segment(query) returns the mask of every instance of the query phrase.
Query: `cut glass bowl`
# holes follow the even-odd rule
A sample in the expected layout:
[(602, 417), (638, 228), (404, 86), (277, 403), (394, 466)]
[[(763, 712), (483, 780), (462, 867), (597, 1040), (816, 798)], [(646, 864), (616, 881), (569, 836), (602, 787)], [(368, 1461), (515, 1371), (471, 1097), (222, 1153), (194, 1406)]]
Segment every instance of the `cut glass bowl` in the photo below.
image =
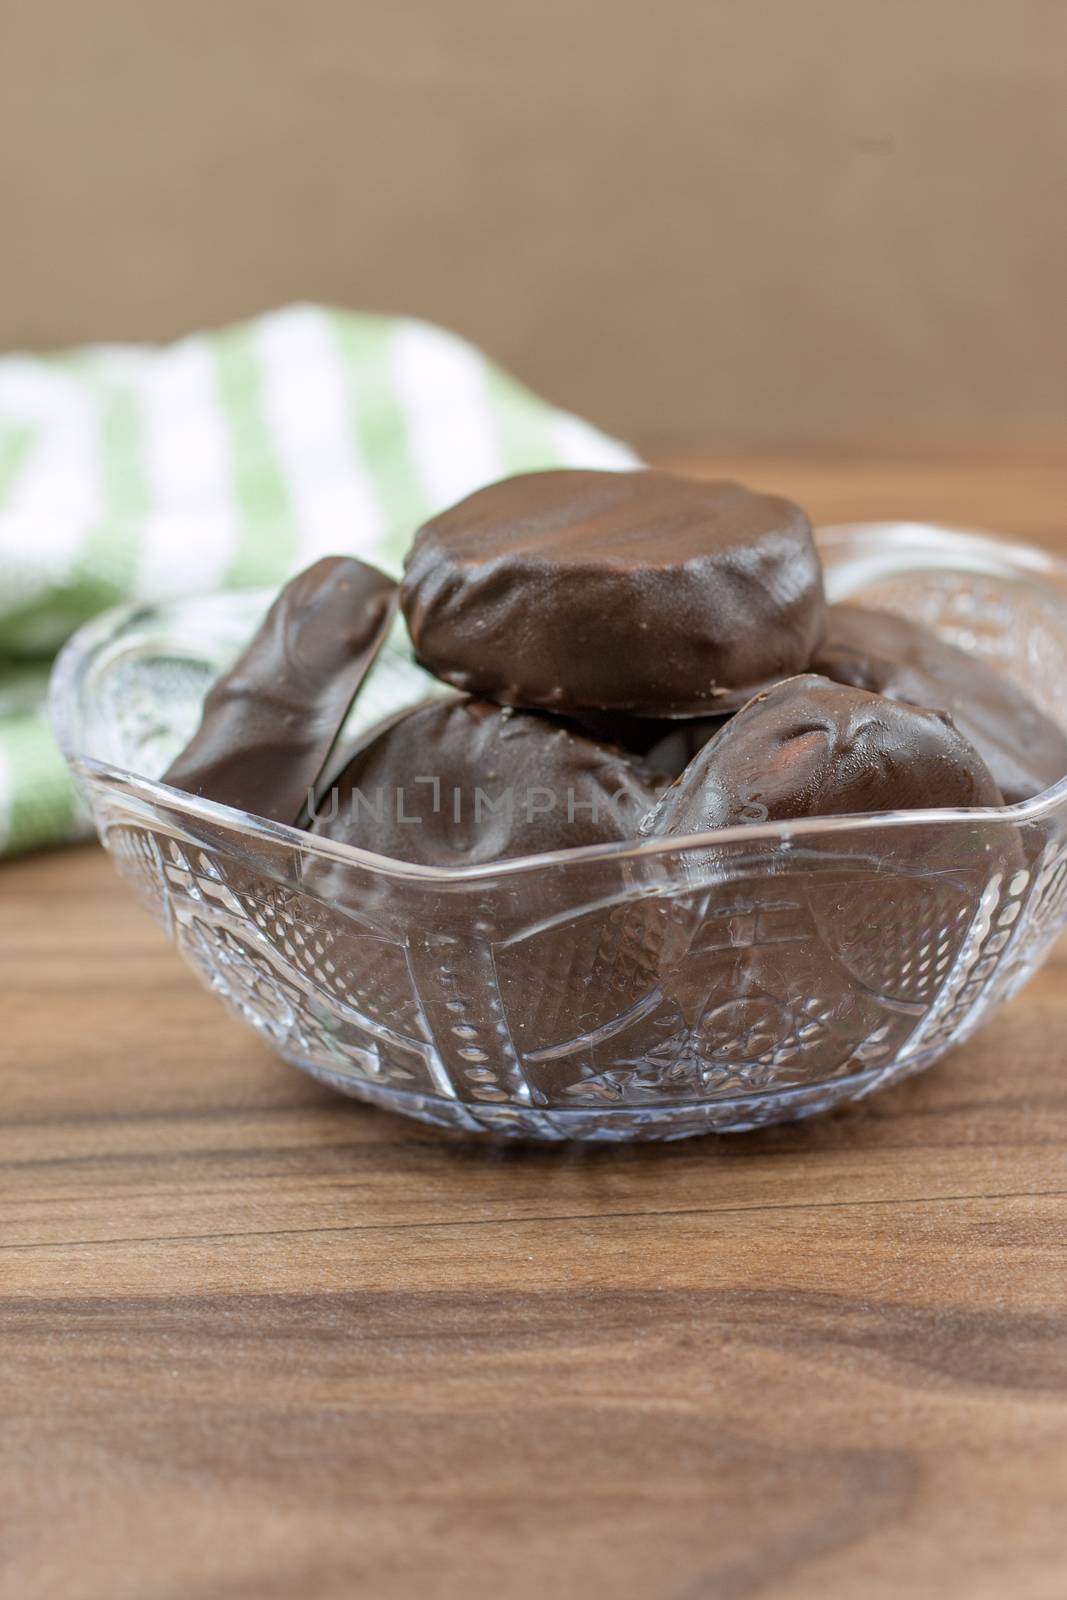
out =
[[(1067, 779), (1029, 803), (1001, 810), (910, 812), (743, 827), (692, 838), (617, 843), (467, 869), (434, 870), (379, 857), (174, 791), (155, 780), (197, 725), (203, 692), (243, 645), (273, 596), (246, 592), (114, 610), (85, 626), (65, 649), (53, 675), (53, 717), (59, 740), (115, 865), (204, 982), (288, 1061), (347, 1094), (448, 1128), (556, 1139), (626, 1140), (745, 1129), (838, 1106), (923, 1069), (979, 1027), (1034, 972), (1067, 919)], [(869, 524), (820, 531), (829, 596), (901, 611), (1011, 674), (1052, 717), (1063, 718), (1067, 665), (1067, 569), (1045, 553), (1002, 540), (916, 524)], [(370, 676), (352, 732), (439, 689), (411, 660), (398, 632)]]

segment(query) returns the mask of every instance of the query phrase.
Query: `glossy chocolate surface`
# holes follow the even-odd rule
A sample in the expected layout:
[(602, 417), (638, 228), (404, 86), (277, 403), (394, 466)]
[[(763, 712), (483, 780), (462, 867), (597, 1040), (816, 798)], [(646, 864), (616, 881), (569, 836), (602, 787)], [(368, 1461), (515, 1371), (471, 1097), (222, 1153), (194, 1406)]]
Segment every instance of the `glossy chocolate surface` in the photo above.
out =
[(662, 784), (622, 750), (587, 737), (567, 724), (541, 715), (504, 709), (491, 702), (452, 698), (422, 706), (390, 723), (359, 750), (320, 804), (312, 832), (397, 859), (440, 867), (472, 865), (536, 853), (632, 838)]
[(649, 767), (668, 776), (672, 780), (680, 776), (687, 766), (726, 725), (728, 716), (679, 720), (662, 726), (663, 732), (644, 752), (643, 759)]
[(309, 792), (318, 783), (351, 704), (386, 638), (395, 610), (398, 585), (377, 570), (353, 558), (333, 557), (321, 560), (285, 585), (255, 636), (233, 668), (216, 683), (205, 699), (200, 729), (162, 778), (173, 787), (279, 822), (294, 824), (301, 819)]
[(843, 684), (875, 692), (909, 704), (949, 712), (959, 730), (979, 752), (1009, 804), (1032, 798), (1067, 774), (1067, 734), (1039, 710), (1020, 689), (986, 662), (944, 642), (928, 629), (905, 618), (879, 610), (844, 604), (830, 607), (826, 638), (813, 660), (812, 670)]
[(457, 687), (508, 704), (568, 712), (595, 709), (659, 717), (696, 716), (731, 708), (764, 683), (807, 669), (826, 621), (821, 571), (806, 513), (790, 502), (729, 483), (696, 482), (659, 472), (551, 471), (514, 477), (484, 488), (421, 528), (407, 562), (401, 602), (418, 658), (432, 671)]
[(946, 807), (986, 807), (1002, 805), (1001, 792), (978, 754), (943, 713), (915, 708), (811, 674), (785, 681), (752, 701), (704, 748), (662, 798), (642, 829), (649, 834), (678, 836), (738, 825), (802, 818)]

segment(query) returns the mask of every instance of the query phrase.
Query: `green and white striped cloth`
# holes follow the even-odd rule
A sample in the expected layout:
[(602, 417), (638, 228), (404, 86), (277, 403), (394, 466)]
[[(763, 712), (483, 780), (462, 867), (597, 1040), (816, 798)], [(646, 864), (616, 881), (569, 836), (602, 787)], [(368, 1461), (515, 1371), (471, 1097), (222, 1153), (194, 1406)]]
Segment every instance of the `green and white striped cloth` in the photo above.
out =
[(543, 403), (461, 338), (423, 322), (297, 306), (164, 348), (98, 346), (59, 356), (0, 358), (0, 855), (59, 841), (84, 831), (68, 776), (48, 729), (43, 708), (50, 656), (82, 621), (115, 602), (277, 582), (324, 553), (355, 552), (397, 572), (413, 530), (426, 516), (490, 480), (518, 471), (560, 465), (624, 467), (636, 462), (631, 452), (582, 421)]

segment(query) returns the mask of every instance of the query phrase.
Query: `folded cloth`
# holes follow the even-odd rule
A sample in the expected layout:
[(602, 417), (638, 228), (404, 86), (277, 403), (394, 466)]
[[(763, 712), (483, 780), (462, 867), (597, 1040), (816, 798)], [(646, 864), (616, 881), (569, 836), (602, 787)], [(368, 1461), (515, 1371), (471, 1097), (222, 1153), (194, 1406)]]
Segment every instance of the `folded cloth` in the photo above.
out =
[(635, 464), (633, 453), (577, 418), (539, 400), (463, 339), (420, 321), (296, 306), (164, 348), (101, 346), (57, 356), (0, 358), (0, 855), (79, 836), (86, 826), (43, 713), (48, 659), (77, 625), (101, 609), (127, 599), (150, 600), (221, 588), (275, 584), (324, 553), (355, 553), (397, 573), (413, 531), (428, 515), (489, 481), (515, 472), (555, 466), (626, 467)]

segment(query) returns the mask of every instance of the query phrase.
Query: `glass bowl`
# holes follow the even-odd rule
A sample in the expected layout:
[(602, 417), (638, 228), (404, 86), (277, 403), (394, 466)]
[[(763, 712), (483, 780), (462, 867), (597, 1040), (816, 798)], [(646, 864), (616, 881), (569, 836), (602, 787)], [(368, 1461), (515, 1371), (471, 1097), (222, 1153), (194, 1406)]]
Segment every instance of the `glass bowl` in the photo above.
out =
[[(926, 1067), (977, 1028), (1034, 972), (1067, 918), (1067, 779), (1026, 804), (996, 810), (911, 812), (744, 827), (683, 839), (626, 842), (470, 868), (434, 870), (379, 857), (177, 792), (154, 780), (195, 727), (204, 690), (247, 638), (272, 596), (248, 592), (112, 611), (81, 629), (55, 667), (52, 705), (57, 736), (115, 865), (198, 974), (234, 1014), (252, 1025), (288, 1061), (343, 1092), (443, 1127), (551, 1139), (625, 1140), (741, 1130), (842, 1105)], [(1042, 552), (988, 537), (906, 523), (821, 530), (829, 594), (903, 611), (1010, 673), (1055, 717), (1067, 675), (1067, 568)], [(388, 644), (368, 683), (358, 718), (366, 724), (439, 688), (414, 665), (399, 633)]]

